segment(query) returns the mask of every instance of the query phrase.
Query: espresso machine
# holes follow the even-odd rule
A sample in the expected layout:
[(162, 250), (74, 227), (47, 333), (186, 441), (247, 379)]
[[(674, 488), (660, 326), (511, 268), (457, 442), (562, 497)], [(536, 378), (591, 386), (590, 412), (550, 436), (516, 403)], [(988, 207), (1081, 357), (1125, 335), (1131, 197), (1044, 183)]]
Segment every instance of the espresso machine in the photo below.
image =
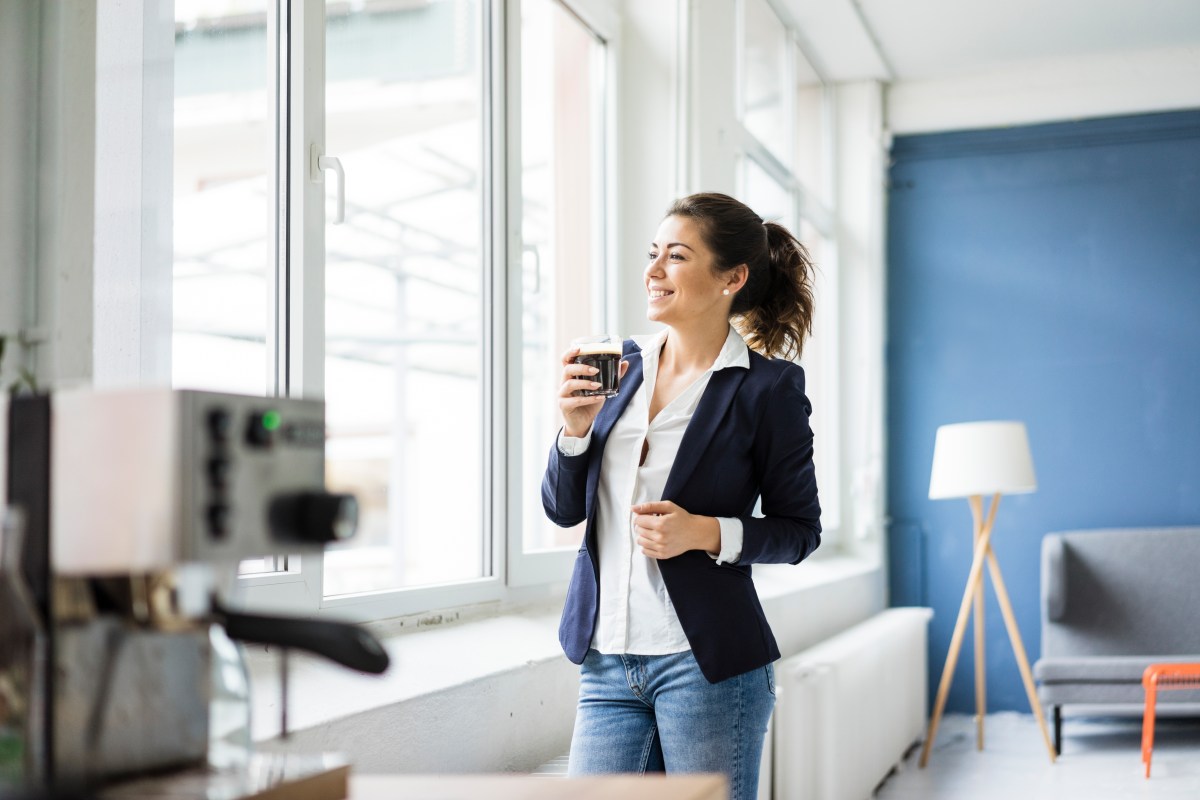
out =
[[(160, 389), (101, 391), (81, 389), (10, 398), (0, 420), (0, 512), (5, 510), (0, 591), (0, 785), (27, 791), (83, 791), (103, 797), (142, 796), (172, 797), (345, 796), (347, 764), (334, 758), (254, 757), (219, 775), (209, 759), (209, 706), (212, 695), (213, 625), (235, 640), (305, 650), (363, 672), (382, 673), (389, 657), (378, 641), (359, 627), (340, 622), (242, 613), (231, 603), (239, 564), (243, 559), (312, 554), (355, 533), (358, 508), (354, 497), (326, 491), (324, 471), (324, 404), (320, 401)], [(223, 781), (216, 795), (205, 783)]]

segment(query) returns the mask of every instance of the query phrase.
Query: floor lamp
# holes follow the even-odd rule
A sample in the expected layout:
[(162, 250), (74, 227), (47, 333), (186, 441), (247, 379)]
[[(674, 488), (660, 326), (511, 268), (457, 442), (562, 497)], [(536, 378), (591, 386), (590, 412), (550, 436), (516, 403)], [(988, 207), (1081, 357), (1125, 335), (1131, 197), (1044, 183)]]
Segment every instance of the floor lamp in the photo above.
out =
[[(1037, 489), (1025, 426), (1022, 422), (989, 421), (944, 425), (937, 429), (929, 493), (931, 499), (967, 497), (974, 520), (974, 555), (937, 693), (934, 711), (919, 763), (922, 768), (926, 766), (954, 673), (972, 604), (974, 608), (974, 629), (977, 749), (983, 750), (984, 719), (986, 707), (984, 645), (984, 585), (983, 568), (986, 563), (1031, 706), (1041, 730), (1051, 761), (1055, 762), (1056, 756), (1036, 692), (1028, 660), (997, 561), (990, 545), (991, 534), (1001, 494), (1029, 493)], [(992, 499), (985, 518), (983, 496), (991, 494)]]

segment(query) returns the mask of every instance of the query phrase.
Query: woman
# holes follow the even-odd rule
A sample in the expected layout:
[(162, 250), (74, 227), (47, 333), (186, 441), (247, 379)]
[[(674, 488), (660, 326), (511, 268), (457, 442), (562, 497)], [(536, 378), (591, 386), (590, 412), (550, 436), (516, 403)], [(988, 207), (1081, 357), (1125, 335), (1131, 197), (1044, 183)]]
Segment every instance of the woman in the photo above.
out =
[[(803, 369), (780, 356), (798, 355), (812, 321), (811, 265), (806, 250), (783, 226), (762, 220), (742, 203), (722, 194), (697, 194), (674, 202), (656, 233), (644, 274), (650, 320), (666, 326), (659, 334), (625, 341), (619, 394), (609, 399), (576, 394), (596, 386), (593, 368), (574, 363), (577, 349), (565, 352), (559, 402), (564, 422), (543, 480), (543, 502), (549, 518), (563, 527), (587, 521), (584, 543), (577, 556), (560, 628), (560, 640), (570, 660), (582, 664), (580, 697), (568, 768), (571, 775), (619, 772), (722, 772), (730, 779), (732, 799), (754, 798), (766, 725), (774, 704), (773, 661), (781, 657), (750, 579), (751, 563), (799, 563), (820, 544), (820, 524)], [(751, 515), (760, 496), (762, 517)]]

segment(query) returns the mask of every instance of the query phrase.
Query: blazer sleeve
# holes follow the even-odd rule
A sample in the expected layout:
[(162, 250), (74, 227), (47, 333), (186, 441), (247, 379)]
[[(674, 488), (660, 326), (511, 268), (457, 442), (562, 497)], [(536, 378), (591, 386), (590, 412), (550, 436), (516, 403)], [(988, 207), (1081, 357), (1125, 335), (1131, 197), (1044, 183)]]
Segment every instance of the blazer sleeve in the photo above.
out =
[(541, 489), (543, 505), (548, 518), (560, 527), (572, 527), (586, 519), (586, 487), (590, 450), (569, 457), (560, 452), (556, 438), (551, 446), (547, 468), (543, 478)]
[(782, 372), (771, 391), (755, 437), (753, 458), (760, 483), (762, 517), (740, 516), (744, 529), (742, 553), (737, 563), (798, 563), (814, 551), (820, 543), (821, 524), (813, 455), (813, 435), (809, 422), (811, 405), (804, 393), (804, 372), (798, 365), (789, 364)]

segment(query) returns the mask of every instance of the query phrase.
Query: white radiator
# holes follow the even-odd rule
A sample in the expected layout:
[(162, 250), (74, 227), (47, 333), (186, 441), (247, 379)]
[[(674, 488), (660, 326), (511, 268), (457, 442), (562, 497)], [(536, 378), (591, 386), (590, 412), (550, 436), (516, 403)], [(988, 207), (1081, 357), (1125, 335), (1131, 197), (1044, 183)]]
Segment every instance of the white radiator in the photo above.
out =
[(924, 732), (927, 700), (927, 627), (933, 611), (926, 608), (897, 608), (888, 610), (776, 665), (777, 697), (770, 754), (765, 757), (762, 777), (772, 776), (770, 791), (775, 800), (865, 800)]

